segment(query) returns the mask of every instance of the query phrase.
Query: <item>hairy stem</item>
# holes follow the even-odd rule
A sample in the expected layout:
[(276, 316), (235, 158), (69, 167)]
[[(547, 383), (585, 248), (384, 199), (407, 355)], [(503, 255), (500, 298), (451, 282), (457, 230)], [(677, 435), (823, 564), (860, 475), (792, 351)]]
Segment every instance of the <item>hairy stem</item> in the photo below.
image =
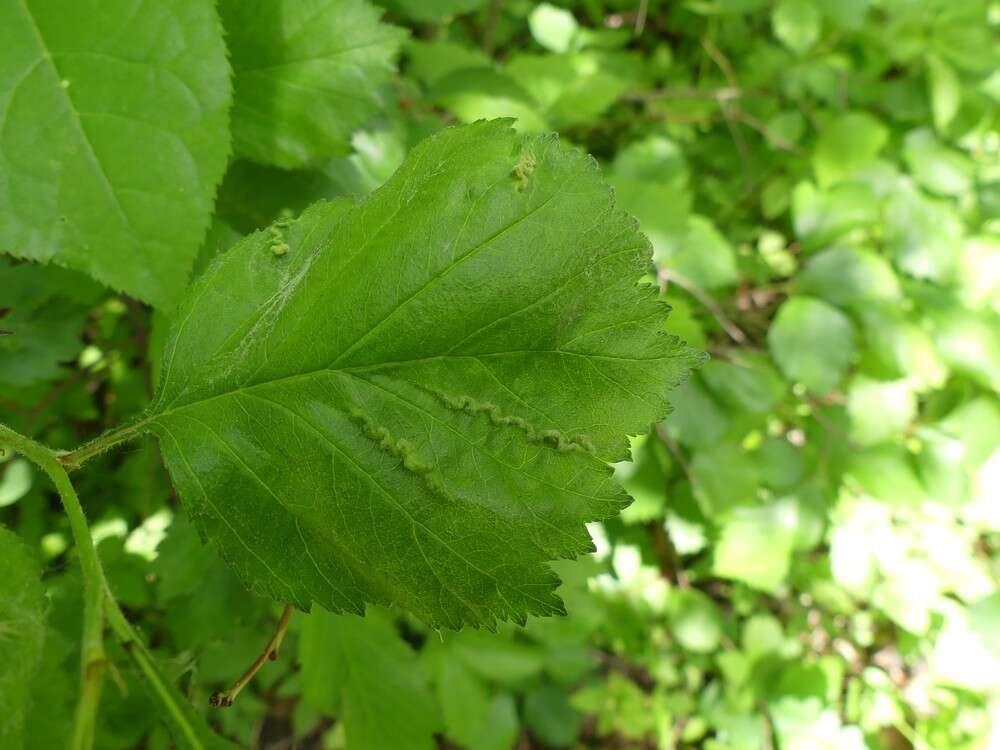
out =
[(66, 471), (53, 451), (5, 426), (0, 424), (0, 441), (36, 464), (47, 474), (57, 489), (70, 524), (81, 566), (84, 593), (83, 634), (81, 648), (81, 690), (76, 709), (71, 746), (74, 750), (86, 750), (93, 746), (97, 715), (105, 663), (103, 636), (103, 601), (105, 585), (104, 575), (82, 507)]
[(289, 625), (294, 609), (292, 605), (286, 605), (274, 634), (261, 653), (242, 676), (227, 690), (214, 693), (210, 698), (210, 702), (213, 706), (226, 707), (231, 706), (239, 693), (251, 680), (264, 664), (269, 660), (275, 660)]
[(149, 420), (140, 420), (140, 421), (110, 430), (102, 434), (72, 451), (59, 454), (53, 454), (66, 471), (74, 471), (80, 468), (87, 461), (121, 443), (126, 442), (142, 434), (142, 428)]

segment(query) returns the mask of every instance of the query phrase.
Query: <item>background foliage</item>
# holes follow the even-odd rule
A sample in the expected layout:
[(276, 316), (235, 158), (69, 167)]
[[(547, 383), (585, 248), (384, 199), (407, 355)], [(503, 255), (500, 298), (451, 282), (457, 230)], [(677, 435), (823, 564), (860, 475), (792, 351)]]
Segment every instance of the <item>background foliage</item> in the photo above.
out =
[[(0, 185), (0, 248), (35, 260), (53, 258), (66, 268), (0, 259), (0, 373), (0, 422), (67, 449), (139, 412), (148, 402), (172, 305), (191, 265), (194, 274), (241, 236), (326, 196), (364, 196), (388, 178), (417, 140), (451, 123), (510, 115), (525, 132), (553, 130), (594, 155), (654, 246), (653, 279), (674, 309), (667, 328), (713, 357), (671, 397), (675, 412), (632, 445), (634, 459), (615, 468), (635, 502), (618, 519), (591, 527), (597, 555), (556, 565), (569, 615), (490, 631), (432, 632), (407, 615), (371, 607), (365, 619), (317, 612), (295, 618), (284, 652), (232, 706), (209, 720), (242, 747), (374, 748), (695, 747), (718, 750), (1000, 748), (1000, 399), (1000, 162), (997, 4), (980, 0), (585, 0), (555, 4), (469, 0), (272, 2), (263, 17), (246, 19), (246, 3), (219, 3), (233, 76), (212, 33), (187, 39), (200, 64), (164, 53), (163, 76), (184, 84), (175, 103), (148, 100), (142, 80), (78, 52), (143, 36), (62, 35), (59, 60), (71, 61), (70, 86), (39, 67), (2, 100), (7, 122), (48, 117), (49, 132), (5, 129), (0, 171), (43, 176), (56, 159), (69, 160), (82, 188), (62, 208), (36, 183), (25, 193)], [(178, 503), (152, 444), (101, 458), (79, 483), (114, 593), (198, 711), (254, 658), (277, 617), (278, 605), (252, 596), (200, 540)], [(78, 657), (79, 575), (66, 524), (45, 480), (23, 459), (6, 455), (0, 469), (0, 520), (25, 542), (1, 537), (0, 569), (32, 555), (44, 563), (43, 582), (4, 577), (0, 590), (0, 713), (28, 747), (59, 747), (71, 721)], [(168, 747), (171, 740), (126, 659), (113, 650), (116, 678), (103, 694), (99, 746)], [(117, 131), (86, 117), (73, 127), (65, 91), (133, 119), (110, 174), (99, 174), (81, 149), (81, 132), (98, 155)], [(177, 0), (172, 18), (137, 13), (151, 29), (213, 29), (210, 3)], [(35, 669), (34, 687), (25, 705), (7, 710), (4, 678)], [(217, 120), (232, 99), (233, 150), (210, 214), (211, 194), (228, 154)], [(199, 157), (191, 168), (170, 159), (178, 138)], [(159, 246), (172, 251), (162, 270), (142, 258)], [(10, 4), (0, 14), (6, 32), (25, 22)], [(110, 75), (125, 82), (113, 98), (98, 83)], [(76, 272), (83, 270), (129, 295), (113, 293)], [(44, 619), (26, 634), (25, 611)]]

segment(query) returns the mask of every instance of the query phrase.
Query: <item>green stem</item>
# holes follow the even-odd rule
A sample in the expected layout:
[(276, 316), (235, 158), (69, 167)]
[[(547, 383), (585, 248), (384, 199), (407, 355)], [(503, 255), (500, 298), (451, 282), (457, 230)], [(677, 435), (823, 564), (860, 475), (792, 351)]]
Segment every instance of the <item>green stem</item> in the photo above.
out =
[(119, 444), (132, 439), (141, 434), (142, 428), (149, 420), (141, 420), (131, 424), (107, 431), (96, 438), (69, 452), (57, 455), (57, 459), (67, 471), (74, 471), (78, 469), (87, 461)]
[(36, 464), (48, 475), (59, 493), (63, 507), (68, 518), (80, 560), (84, 593), (83, 634), (81, 649), (81, 690), (76, 709), (71, 747), (75, 750), (88, 750), (94, 743), (97, 710), (100, 699), (105, 657), (103, 639), (103, 600), (105, 579), (83, 510), (66, 471), (54, 452), (46, 447), (0, 424), (0, 441)]
[(125, 616), (105, 583), (105, 604), (108, 623), (125, 650), (144, 676), (158, 701), (169, 713), (168, 722), (177, 729), (189, 747), (196, 748), (203, 747), (196, 728), (192, 726), (182, 703), (177, 699), (176, 691), (162, 676), (157, 668), (153, 657)]

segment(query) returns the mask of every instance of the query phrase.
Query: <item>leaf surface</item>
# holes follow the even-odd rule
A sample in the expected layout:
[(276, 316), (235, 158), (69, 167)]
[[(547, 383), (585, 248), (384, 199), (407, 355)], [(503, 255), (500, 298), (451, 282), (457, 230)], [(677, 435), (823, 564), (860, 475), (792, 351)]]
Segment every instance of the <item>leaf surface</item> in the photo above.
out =
[(83, 275), (60, 268), (29, 263), (14, 264), (0, 259), (0, 287), (3, 291), (2, 306), (7, 310), (0, 318), (0, 325), (7, 333), (0, 335), (0, 385), (19, 387), (55, 379), (65, 373), (59, 363), (74, 359), (83, 347), (82, 335), (88, 311), (105, 291)]
[(343, 723), (347, 746), (351, 748), (392, 748), (396, 750), (430, 750), (438, 746), (433, 735), (439, 727), (437, 708), (415, 653), (401, 640), (389, 619), (381, 612), (369, 612), (364, 619), (351, 615), (336, 615), (316, 610), (304, 622), (300, 643), (300, 660), (303, 678), (303, 696), (307, 702), (325, 713), (337, 716)]
[(40, 566), (17, 535), (0, 525), (0, 568), (3, 572), (0, 582), (0, 662), (4, 666), (0, 671), (0, 747), (15, 748), (22, 746), (26, 710), (30, 684), (42, 656), (45, 630), (44, 616), (46, 603), (42, 587)]
[(699, 357), (662, 331), (664, 308), (652, 287), (636, 285), (649, 263), (649, 244), (613, 201), (592, 160), (548, 137), (516, 135), (504, 120), (445, 130), (419, 145), (387, 184), (357, 205), (346, 200), (315, 205), (297, 221), (254, 234), (223, 255), (192, 285), (165, 350), (160, 390), (141, 427), (157, 434), (174, 481), (200, 531), (253, 589), (307, 609), (314, 600), (330, 610), (361, 612), (365, 602), (401, 605), (435, 626), (485, 625), (563, 611), (547, 561), (592, 550), (584, 523), (613, 515), (627, 502), (606, 464), (627, 456), (626, 435), (640, 433), (668, 411), (665, 393)]
[(823, 396), (837, 387), (849, 365), (854, 352), (854, 332), (851, 320), (837, 309), (818, 299), (801, 295), (791, 297), (782, 304), (768, 333), (769, 348), (778, 365), (789, 380), (801, 382), (809, 391)]
[(183, 288), (208, 222), (216, 185), (221, 178), (229, 151), (227, 112), (230, 101), (229, 71), (219, 25), (211, 0), (11, 0), (0, 5), (0, 175), (0, 252), (82, 270), (103, 283), (158, 306), (171, 307)]
[(259, 162), (292, 169), (331, 155), (348, 151), (350, 134), (376, 112), (381, 102), (380, 89), (394, 70), (394, 59), (406, 32), (379, 22), (380, 11), (365, 0), (269, 0), (259, 3), (248, 3), (243, 0), (222, 0), (220, 7), (234, 71), (233, 133), (238, 153)]

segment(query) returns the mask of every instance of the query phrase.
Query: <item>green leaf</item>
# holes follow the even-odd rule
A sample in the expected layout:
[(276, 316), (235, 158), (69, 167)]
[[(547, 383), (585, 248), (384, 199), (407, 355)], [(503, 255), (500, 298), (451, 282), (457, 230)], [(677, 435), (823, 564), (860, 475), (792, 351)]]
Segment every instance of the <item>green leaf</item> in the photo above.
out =
[(259, 162), (292, 169), (349, 150), (350, 133), (365, 123), (381, 106), (380, 88), (394, 71), (394, 59), (406, 34), (403, 30), (379, 22), (381, 12), (366, 0), (316, 0), (306, 3), (289, 0), (268, 0), (262, 3), (248, 3), (241, 0), (222, 0), (220, 7), (234, 73), (233, 136), (238, 153)]
[(667, 184), (681, 189), (687, 186), (690, 174), (688, 166), (682, 150), (677, 143), (663, 136), (655, 135), (631, 143), (618, 151), (614, 159), (613, 170), (615, 174), (627, 178)]
[(932, 53), (925, 57), (928, 90), (930, 98), (934, 125), (939, 132), (945, 131), (956, 115), (961, 104), (962, 96), (961, 84), (957, 75), (953, 68), (940, 56)]
[(534, 39), (542, 46), (554, 52), (561, 53), (569, 51), (573, 46), (579, 32), (577, 21), (571, 12), (548, 3), (540, 3), (532, 11), (529, 17), (529, 28)]
[(642, 230), (650, 239), (654, 252), (654, 257), (665, 258), (683, 250), (682, 242), (687, 232), (691, 200), (690, 193), (682, 187), (612, 173), (610, 179), (615, 189), (616, 197), (626, 209), (639, 220)]
[(494, 683), (517, 685), (538, 675), (543, 668), (543, 655), (536, 646), (520, 641), (502, 638), (495, 634), (471, 630), (466, 630), (449, 638), (449, 644), (471, 669), (482, 677)]
[(24, 728), (31, 683), (41, 661), (46, 629), (45, 620), (46, 602), (41, 581), (41, 567), (19, 536), (0, 525), (0, 569), (4, 572), (0, 582), (0, 662), (4, 665), (0, 672), (0, 747), (15, 749), (21, 747), (24, 741)]
[(214, 5), (208, 0), (105, 0), (94, 2), (24, 0), (0, 5), (0, 175), (0, 251), (84, 271), (103, 283), (156, 306), (171, 307), (183, 289), (209, 219), (215, 188), (223, 173), (229, 149), (227, 110), (230, 102), (229, 68)]
[(942, 387), (947, 378), (948, 370), (937, 351), (930, 335), (920, 327), (906, 319), (895, 307), (877, 305), (865, 307), (859, 311), (865, 340), (867, 344), (865, 351), (878, 366), (884, 369), (887, 378), (905, 378), (919, 391)]
[(336, 717), (343, 723), (348, 749), (389, 748), (404, 750), (430, 750), (437, 747), (433, 734), (439, 727), (437, 709), (415, 654), (400, 638), (388, 617), (380, 611), (369, 611), (365, 618), (349, 615), (336, 615), (317, 609), (305, 621), (302, 627), (299, 656), (303, 677), (303, 695), (305, 700), (325, 713)]
[(447, 649), (440, 659), (437, 680), (437, 695), (442, 711), (445, 731), (451, 740), (463, 746), (471, 744), (480, 733), (489, 711), (490, 697), (488, 688), (455, 653)]
[(796, 535), (798, 516), (794, 501), (786, 499), (758, 507), (735, 508), (722, 526), (720, 538), (715, 548), (713, 570), (716, 575), (742, 581), (755, 588), (765, 591), (773, 591), (787, 576)]
[[(788, 491), (794, 488), (805, 476), (807, 468), (803, 451), (795, 446), (784, 437), (773, 437), (767, 439), (755, 450), (754, 454), (763, 484), (773, 490), (780, 492)], [(799, 532), (802, 533), (804, 524), (800, 524)]]
[(556, 747), (571, 747), (576, 739), (584, 718), (573, 708), (565, 691), (554, 685), (543, 685), (526, 694), (524, 704), (525, 722), (535, 736), (547, 744)]
[(868, 495), (890, 505), (914, 507), (926, 499), (926, 492), (918, 478), (910, 455), (896, 446), (884, 445), (852, 453), (848, 463), (847, 473)]
[(890, 253), (898, 267), (915, 278), (945, 281), (951, 277), (961, 253), (963, 228), (962, 223), (950, 202), (932, 200), (910, 184), (902, 183), (889, 197), (885, 213), (885, 241)]
[(436, 83), (428, 93), (429, 100), (448, 109), (462, 122), (471, 123), (484, 119), (503, 117), (516, 117), (518, 129), (527, 132), (542, 132), (550, 129), (537, 103), (530, 94), (509, 75), (489, 67), (459, 70), (445, 76)]
[(963, 299), (969, 307), (983, 307), (990, 306), (1000, 313), (1000, 235), (980, 235), (965, 239), (959, 265), (959, 276), (961, 283)]
[(794, 296), (782, 304), (768, 333), (769, 347), (779, 367), (790, 380), (800, 382), (808, 389), (818, 395), (823, 395), (837, 387), (846, 371), (854, 352), (854, 335), (852, 323), (844, 314), (821, 300), (805, 296)]
[(640, 76), (638, 60), (620, 54), (595, 51), (586, 51), (557, 55), (537, 55), (523, 54), (513, 57), (506, 66), (507, 73), (539, 103), (543, 115), (554, 127), (563, 128), (575, 125), (593, 123), (629, 88), (635, 85), (632, 81)]
[(899, 282), (891, 266), (883, 257), (868, 249), (855, 247), (834, 247), (813, 257), (798, 278), (799, 289), (802, 293), (819, 297), (839, 307), (859, 307), (871, 302), (894, 302), (900, 300), (902, 295)]
[(858, 182), (842, 183), (825, 190), (819, 190), (811, 182), (801, 182), (792, 191), (792, 210), (795, 233), (802, 241), (805, 249), (812, 250), (827, 246), (850, 231), (875, 223), (879, 215), (878, 203), (872, 190), (868, 185)]
[(670, 435), (686, 445), (703, 447), (712, 445), (724, 435), (730, 424), (729, 416), (723, 408), (702, 384), (698, 377), (692, 377), (678, 387), (674, 395), (674, 410), (671, 414), (666, 426)]
[(883, 123), (867, 112), (859, 111), (840, 115), (829, 123), (821, 132), (813, 153), (813, 167), (820, 187), (827, 187), (854, 176), (858, 171), (872, 162), (888, 141), (889, 131)]
[(672, 592), (669, 602), (669, 613), (670, 632), (683, 649), (696, 653), (710, 653), (718, 648), (723, 637), (722, 616), (715, 604), (707, 595), (696, 589), (679, 589)]
[(707, 449), (696, 452), (690, 467), (695, 494), (704, 514), (709, 518), (721, 515), (728, 510), (741, 505), (749, 505), (756, 502), (759, 483), (759, 472), (754, 460), (748, 453), (729, 443), (722, 443)]
[(909, 133), (904, 140), (903, 149), (903, 156), (915, 180), (923, 187), (933, 193), (949, 196), (960, 196), (969, 191), (972, 185), (974, 165), (970, 159), (959, 151), (946, 147), (937, 140), (928, 128), (920, 128)]
[(934, 316), (934, 340), (942, 358), (951, 368), (968, 376), (985, 387), (1000, 393), (1000, 315), (990, 312), (979, 312), (957, 309)]
[(917, 409), (916, 395), (911, 386), (906, 380), (888, 381), (875, 380), (864, 376), (856, 376), (848, 388), (848, 412), (851, 419), (851, 439), (859, 445), (865, 446), (887, 441), (904, 432), (916, 415)]
[(776, 37), (790, 49), (801, 55), (808, 51), (818, 39), (821, 31), (821, 17), (816, 5), (812, 0), (780, 0), (772, 11), (771, 20), (773, 30)]
[(405, 50), (408, 59), (407, 74), (429, 87), (453, 72), (469, 68), (490, 67), (491, 59), (480, 50), (452, 42), (440, 41), (430, 42), (411, 38), (406, 45)]
[(420, 144), (388, 183), (363, 202), (318, 204), (296, 221), (253, 235), (220, 257), (192, 286), (165, 351), (160, 389), (140, 427), (157, 434), (174, 482), (199, 530), (254, 590), (307, 609), (314, 600), (332, 611), (361, 611), (365, 602), (401, 605), (433, 625), (482, 624), (562, 611), (547, 561), (592, 550), (584, 523), (613, 515), (627, 502), (605, 463), (626, 457), (626, 435), (643, 432), (668, 410), (664, 394), (698, 358), (662, 330), (663, 308), (653, 287), (636, 285), (649, 263), (649, 245), (613, 201), (592, 161), (550, 137), (518, 136), (504, 120), (446, 130)]
[(836, 24), (847, 30), (857, 30), (863, 27), (867, 12), (871, 4), (871, 0), (818, 0), (818, 4), (822, 13)]
[(90, 308), (103, 294), (101, 287), (80, 274), (54, 266), (42, 266), (32, 263), (11, 264), (7, 259), (0, 259), (0, 287), (3, 291), (2, 305), (9, 310), (0, 320), (0, 327), (9, 332), (0, 336), (0, 385), (23, 386), (56, 379), (67, 372), (60, 364), (75, 359), (83, 347), (83, 331)]
[(716, 395), (731, 408), (764, 414), (772, 410), (785, 394), (786, 387), (779, 373), (765, 356), (753, 353), (741, 353), (734, 361), (712, 360), (703, 365), (700, 371), (705, 381)]
[(621, 518), (626, 524), (639, 523), (660, 519), (667, 501), (665, 469), (671, 462), (666, 453), (666, 446), (659, 440), (654, 437), (643, 436), (633, 440), (631, 461), (616, 463), (615, 468), (615, 478), (633, 499), (632, 503), (622, 511)]
[(668, 250), (660, 244), (655, 245), (654, 259), (666, 268), (677, 273), (700, 288), (709, 290), (735, 284), (739, 278), (734, 250), (727, 240), (709, 219), (696, 215), (688, 218), (686, 230)]

